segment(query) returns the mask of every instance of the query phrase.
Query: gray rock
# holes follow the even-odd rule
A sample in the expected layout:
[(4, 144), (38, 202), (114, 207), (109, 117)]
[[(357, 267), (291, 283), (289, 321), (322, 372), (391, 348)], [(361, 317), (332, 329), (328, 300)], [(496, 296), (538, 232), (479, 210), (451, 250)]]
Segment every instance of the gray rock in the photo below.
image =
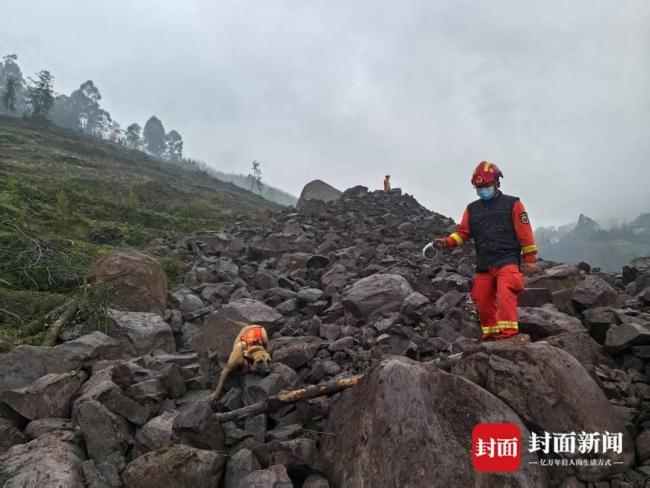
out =
[(285, 364), (290, 367), (296, 369), (306, 364), (316, 356), (321, 343), (320, 339), (315, 337), (283, 337), (270, 341), (269, 346), (269, 351), (272, 355), (273, 362), (277, 362)]
[(100, 465), (116, 472), (121, 472), (126, 464), (125, 454), (133, 442), (131, 429), (125, 420), (111, 412), (99, 402), (91, 400), (86, 401), (75, 407), (73, 414), (73, 423), (79, 428), (84, 439), (88, 455)]
[(326, 291), (331, 292), (343, 288), (347, 283), (347, 270), (343, 265), (339, 264), (335, 264), (332, 268), (322, 275), (321, 282), (323, 286)]
[[(426, 365), (401, 357), (390, 357), (373, 367), (359, 384), (344, 393), (331, 411), (325, 430), (336, 435), (322, 437), (320, 455), (325, 473), (333, 486), (387, 488), (391, 487), (430, 488), (434, 479), (436, 486), (548, 486), (548, 479), (541, 466), (528, 463), (538, 459), (523, 449), (521, 469), (511, 473), (488, 473), (475, 470), (468, 454), (471, 450), (472, 430), (477, 423), (513, 422), (519, 425), (524, 439), (530, 434), (517, 416), (507, 405), (481, 388), (456, 375), (448, 374), (432, 365)], [(432, 463), (432, 458), (442, 461)]]
[(620, 351), (632, 346), (641, 346), (650, 344), (650, 324), (643, 324), (628, 322), (617, 326), (611, 327), (607, 330), (605, 345), (608, 349), (615, 351)]
[(466, 299), (466, 294), (456, 290), (451, 290), (447, 292), (436, 301), (434, 306), (436, 313), (441, 314), (445, 314), (458, 307), (461, 302)]
[(181, 312), (186, 313), (190, 313), (202, 308), (204, 305), (203, 301), (196, 295), (188, 289), (182, 289), (174, 292), (172, 296), (179, 302), (179, 308)]
[(230, 458), (227, 463), (224, 488), (237, 488), (242, 479), (249, 475), (250, 473), (262, 469), (257, 459), (249, 449), (241, 449)]
[(129, 464), (124, 471), (123, 477), (127, 488), (159, 488), (216, 487), (221, 479), (225, 461), (223, 456), (215, 452), (199, 449), (184, 445), (174, 445), (144, 454)]
[(324, 292), (317, 288), (307, 288), (299, 291), (297, 295), (298, 302), (303, 304), (308, 303), (312, 303), (316, 302), (320, 300), (324, 297)]
[(343, 351), (347, 349), (351, 349), (354, 345), (354, 337), (346, 336), (348, 337), (343, 337), (332, 343), (328, 348), (332, 352)]
[(28, 443), (16, 445), (12, 447), (0, 457), (0, 470), (4, 487), (73, 488), (86, 488), (82, 473), (81, 464), (84, 457), (83, 451), (79, 446), (72, 432), (53, 432), (40, 437)]
[(17, 444), (21, 444), (27, 442), (27, 437), (20, 432), (12, 422), (7, 419), (0, 417), (0, 454), (4, 453), (9, 448)]
[(570, 289), (572, 290), (579, 284), (582, 279), (582, 275), (578, 267), (574, 265), (563, 264), (544, 270), (544, 273), (533, 277), (526, 280), (526, 286), (533, 288), (546, 288), (554, 292)]
[(25, 387), (47, 374), (54, 373), (65, 373), (71, 370), (77, 370), (90, 365), (101, 359), (114, 359), (122, 356), (122, 351), (119, 342), (99, 332), (94, 332), (76, 339), (54, 347), (44, 347), (21, 345), (0, 357), (0, 391)]
[(418, 292), (413, 292), (409, 294), (403, 302), (401, 308), (401, 313), (406, 315), (416, 311), (417, 310), (430, 302), (428, 298), (422, 294)]
[(29, 421), (49, 417), (70, 417), (70, 404), (72, 397), (76, 394), (87, 375), (83, 372), (72, 372), (70, 373), (54, 373), (43, 376), (27, 387), (19, 389), (7, 390), (0, 393), (0, 400)]
[(295, 371), (284, 364), (274, 363), (272, 372), (264, 378), (254, 374), (244, 376), (244, 389), (242, 398), (245, 405), (249, 405), (275, 394), (284, 389), (289, 389), (297, 385), (298, 377)]
[(182, 406), (180, 411), (173, 421), (173, 438), (174, 442), (178, 442), (196, 447), (202, 449), (221, 451), (225, 448), (225, 438), (219, 421), (215, 419), (206, 395), (202, 398), (190, 402)]
[[(121, 479), (115, 471), (108, 469), (104, 465), (100, 471), (100, 469), (93, 459), (82, 462), (82, 466), (83, 476), (88, 488), (121, 488), (123, 484)], [(105, 478), (108, 474), (109, 479)]]
[(577, 285), (572, 298), (573, 302), (580, 310), (592, 308), (610, 306), (618, 308), (623, 307), (623, 301), (612, 286), (599, 276), (593, 275), (587, 275), (583, 281)]
[(176, 351), (175, 340), (171, 328), (160, 316), (151, 313), (135, 312), (123, 312), (115, 310), (108, 310), (109, 323), (108, 328), (109, 335), (119, 340), (123, 348), (129, 355), (136, 356), (157, 352), (172, 353)]
[(519, 317), (519, 330), (524, 333), (528, 334), (535, 340), (563, 333), (583, 333), (587, 331), (580, 321), (580, 320), (558, 311), (550, 304), (540, 308), (534, 307), (523, 307), (518, 309)]
[(379, 314), (400, 311), (403, 302), (413, 291), (407, 280), (403, 276), (392, 274), (377, 274), (359, 280), (344, 291), (342, 302), (345, 310), (357, 317), (366, 317)]
[(160, 449), (173, 443), (173, 427), (174, 421), (179, 412), (175, 410), (171, 410), (165, 412), (146, 423), (136, 434), (136, 440), (143, 450), (151, 451)]
[(519, 307), (540, 307), (546, 304), (553, 303), (553, 296), (551, 290), (547, 288), (525, 288), (517, 297)]
[(73, 431), (73, 425), (70, 419), (64, 418), (45, 418), (32, 421), (25, 427), (25, 435), (31, 440), (32, 440), (52, 432), (63, 431)]
[(316, 462), (318, 454), (314, 441), (306, 438), (298, 438), (285, 441), (275, 441), (264, 444), (254, 449), (253, 453), (260, 461), (263, 466), (268, 466), (278, 464), (285, 465), (290, 473), (305, 473), (310, 465)]
[(313, 200), (317, 200), (323, 202), (328, 202), (338, 200), (343, 193), (330, 185), (320, 180), (313, 180), (305, 185), (302, 191), (296, 206), (298, 210), (304, 209), (308, 201)]
[(254, 471), (242, 479), (237, 486), (237, 488), (293, 488), (294, 485), (288, 475), (285, 467), (281, 465), (275, 465), (263, 470)]

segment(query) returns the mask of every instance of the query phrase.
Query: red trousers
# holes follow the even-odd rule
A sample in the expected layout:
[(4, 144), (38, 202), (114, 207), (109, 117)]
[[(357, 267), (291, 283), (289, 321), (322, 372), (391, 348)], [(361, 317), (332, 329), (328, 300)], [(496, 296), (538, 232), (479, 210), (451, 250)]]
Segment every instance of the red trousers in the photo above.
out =
[(517, 264), (509, 264), (492, 268), (487, 273), (479, 273), (475, 274), (471, 296), (475, 303), (479, 314), (483, 338), (490, 340), (510, 337), (518, 333), (517, 296), (524, 290), (524, 283), (523, 276)]

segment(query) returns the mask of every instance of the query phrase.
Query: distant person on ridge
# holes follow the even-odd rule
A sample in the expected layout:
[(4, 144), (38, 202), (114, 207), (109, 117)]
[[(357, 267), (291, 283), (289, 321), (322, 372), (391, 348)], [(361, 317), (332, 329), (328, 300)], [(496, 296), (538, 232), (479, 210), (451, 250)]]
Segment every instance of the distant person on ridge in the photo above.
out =
[(511, 337), (518, 334), (517, 297), (524, 289), (524, 282), (520, 267), (526, 275), (532, 275), (537, 271), (536, 262), (537, 249), (528, 215), (519, 198), (503, 194), (500, 190), (500, 178), (504, 177), (496, 164), (484, 161), (478, 165), (473, 174), (471, 182), (480, 198), (468, 205), (456, 230), (447, 237), (434, 239), (434, 245), (439, 248), (460, 246), (470, 238), (474, 240), (477, 258), (477, 269), (471, 294), (478, 311), (484, 340), (497, 340)]
[(384, 191), (388, 192), (389, 191), (391, 190), (390, 175), (386, 175), (383, 183), (384, 185)]

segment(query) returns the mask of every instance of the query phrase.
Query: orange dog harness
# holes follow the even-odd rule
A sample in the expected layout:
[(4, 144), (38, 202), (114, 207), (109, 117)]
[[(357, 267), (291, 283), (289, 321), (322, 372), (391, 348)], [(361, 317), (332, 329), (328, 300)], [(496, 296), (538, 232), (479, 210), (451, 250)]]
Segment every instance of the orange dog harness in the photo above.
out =
[(243, 362), (242, 371), (245, 375), (250, 372), (250, 364), (251, 360), (249, 352), (263, 348), (263, 330), (261, 326), (258, 326), (251, 328), (244, 332), (241, 337), (241, 341), (243, 353)]

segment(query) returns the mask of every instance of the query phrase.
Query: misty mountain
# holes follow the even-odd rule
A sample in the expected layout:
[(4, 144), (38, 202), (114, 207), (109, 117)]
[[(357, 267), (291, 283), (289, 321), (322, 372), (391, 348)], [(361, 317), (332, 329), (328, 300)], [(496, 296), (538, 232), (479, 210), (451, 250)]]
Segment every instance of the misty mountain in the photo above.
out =
[(650, 213), (643, 213), (630, 222), (622, 223), (606, 228), (587, 216), (581, 214), (577, 222), (557, 227), (543, 227), (536, 229), (535, 234), (538, 244), (540, 257), (550, 260), (575, 263), (583, 261), (608, 271), (616, 271), (636, 257), (650, 255)]

